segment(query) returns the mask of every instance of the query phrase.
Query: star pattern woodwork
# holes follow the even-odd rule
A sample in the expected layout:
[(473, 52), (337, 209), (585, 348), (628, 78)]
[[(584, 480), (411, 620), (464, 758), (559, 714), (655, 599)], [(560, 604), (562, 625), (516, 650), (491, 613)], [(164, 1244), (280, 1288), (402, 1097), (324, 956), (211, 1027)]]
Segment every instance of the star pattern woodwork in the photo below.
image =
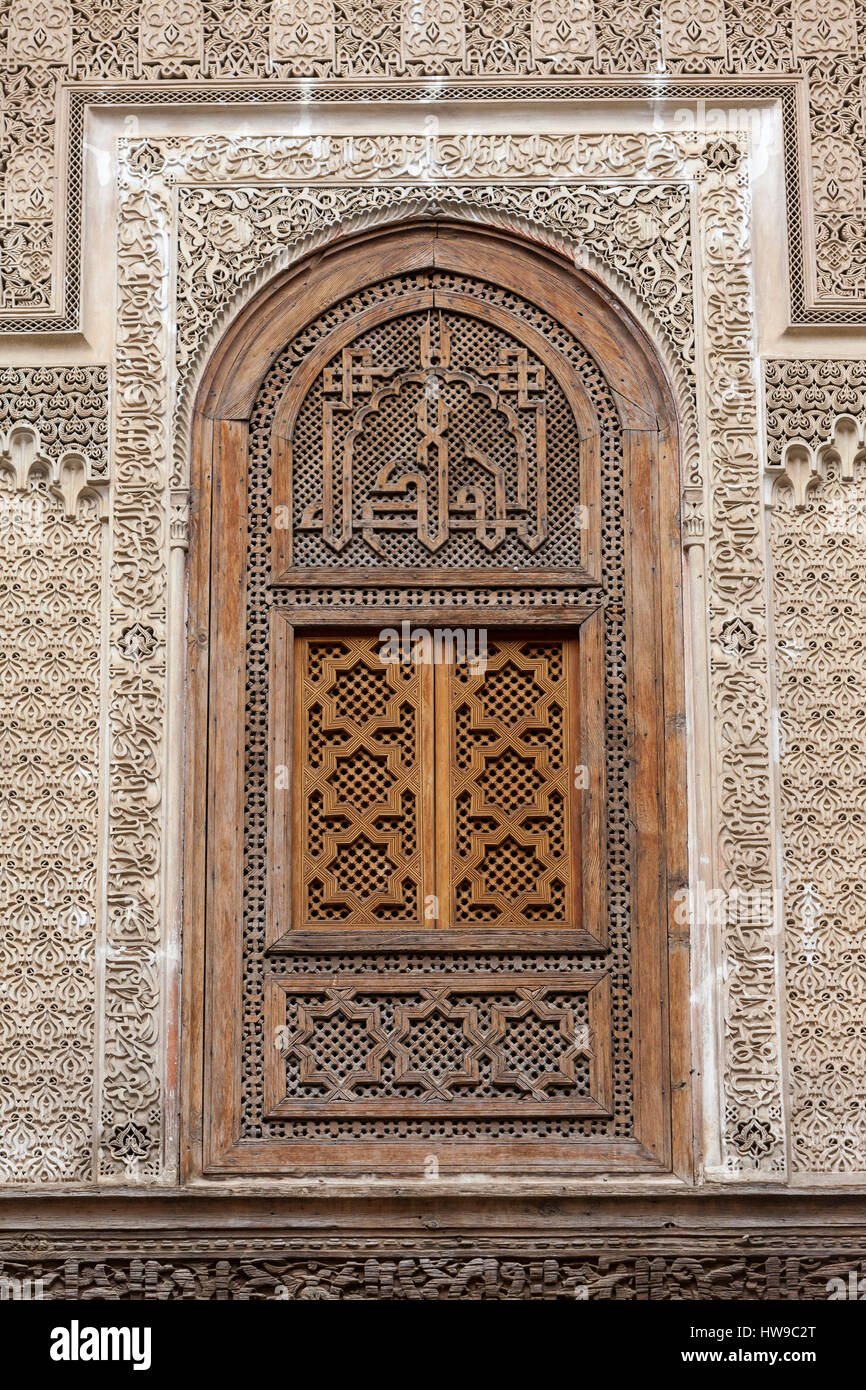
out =
[(381, 927), (393, 923), (420, 928), (424, 920), (424, 900), (434, 889), (428, 850), (433, 837), (431, 795), (433, 771), (428, 754), (429, 736), (422, 723), (427, 713), (431, 668), (383, 664), (379, 652), (382, 644), (376, 636), (361, 635), (350, 638), (302, 639), (296, 652), (298, 679), (296, 699), (301, 730), (294, 779), (296, 824), (303, 839), (303, 863), (298, 875), (299, 921), (303, 927), (331, 925)]
[(443, 718), (451, 737), (441, 781), (446, 806), (455, 807), (446, 881), (450, 918), (455, 924), (513, 926), (531, 923), (547, 926), (579, 926), (579, 809), (573, 771), (582, 761), (572, 729), (575, 720), (579, 677), (578, 641), (507, 640), (499, 637), (489, 640), (485, 674), (473, 675), (470, 668), (456, 666), (443, 672), (448, 702)]
[(548, 641), (484, 634), (481, 673), (475, 660), (465, 661), (465, 632), (449, 629), (440, 665), (429, 633), (429, 655), (417, 633), (403, 660), (383, 661), (381, 636), (302, 638), (296, 643), (297, 764), (292, 777), (296, 833), (303, 848), (303, 864), (298, 876), (296, 914), (300, 929), (355, 928), (546, 927), (580, 928), (580, 812), (571, 769), (583, 765), (576, 731), (579, 648), (577, 639)]
[(277, 1062), (269, 1068), (273, 1081), (266, 1103), (269, 1116), (436, 1116), (569, 1115), (602, 1116), (609, 1111), (609, 979), (602, 974), (476, 974), (462, 981), (431, 980), (429, 976), (336, 976), (330, 986), (295, 980), (271, 981), (271, 1025)]

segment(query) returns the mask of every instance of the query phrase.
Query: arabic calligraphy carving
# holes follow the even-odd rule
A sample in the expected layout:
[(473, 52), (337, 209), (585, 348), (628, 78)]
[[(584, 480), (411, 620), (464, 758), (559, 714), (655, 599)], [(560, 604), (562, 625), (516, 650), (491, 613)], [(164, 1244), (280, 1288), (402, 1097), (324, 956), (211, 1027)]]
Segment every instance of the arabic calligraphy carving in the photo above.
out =
[[(414, 536), (429, 556), (439, 553), (456, 533), (469, 531), (487, 552), (496, 552), (511, 531), (531, 554), (542, 545), (547, 535), (545, 369), (520, 346), (499, 348), (499, 360), (467, 370), (452, 359), (452, 337), (466, 338), (466, 320), (459, 315), (420, 309), (415, 315), (405, 361), (389, 366), (376, 361), (373, 349), (360, 343), (343, 348), (338, 361), (322, 370), (321, 389), (323, 497), (306, 507), (296, 530), (316, 534), (336, 553), (344, 552), (356, 531), (383, 562), (394, 558), (390, 543), (396, 532)], [(365, 428), (373, 417), (395, 420), (394, 453), (370, 480), (370, 487), (359, 496), (354, 480), (358, 459), (363, 457)], [(479, 438), (481, 418), (489, 422), (481, 437), (489, 438), (489, 453), (481, 452), (467, 437)], [(404, 421), (413, 421), (413, 431), (405, 431)], [(467, 429), (467, 412), (472, 418), (472, 432)]]

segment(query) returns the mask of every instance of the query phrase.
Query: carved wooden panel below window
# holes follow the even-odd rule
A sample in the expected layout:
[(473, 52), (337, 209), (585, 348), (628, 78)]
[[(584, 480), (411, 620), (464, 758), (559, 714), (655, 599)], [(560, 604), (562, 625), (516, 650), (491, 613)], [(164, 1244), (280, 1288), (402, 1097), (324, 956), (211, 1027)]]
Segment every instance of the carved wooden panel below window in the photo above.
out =
[(559, 974), (477, 974), (465, 980), (436, 980), (427, 975), (334, 975), (328, 982), (268, 977), (265, 1037), (273, 1041), (268, 1063), (266, 1105), (268, 1117), (425, 1115), (446, 1112), (450, 1117), (522, 1115), (604, 1116), (610, 1114), (610, 988), (607, 974), (584, 971)]

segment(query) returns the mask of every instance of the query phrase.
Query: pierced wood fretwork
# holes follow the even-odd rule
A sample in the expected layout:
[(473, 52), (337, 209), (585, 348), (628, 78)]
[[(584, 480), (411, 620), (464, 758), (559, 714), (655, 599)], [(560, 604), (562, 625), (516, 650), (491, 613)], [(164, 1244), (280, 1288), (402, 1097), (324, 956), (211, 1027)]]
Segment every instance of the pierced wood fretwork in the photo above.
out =
[(458, 926), (580, 927), (580, 809), (574, 769), (581, 765), (578, 730), (579, 640), (536, 637), (493, 640), (484, 674), (473, 674), (470, 667), (446, 668), (439, 684), (444, 687), (439, 726), (444, 746), (440, 760), (438, 805), (447, 809), (448, 853), (440, 871), (440, 894), (452, 923)]
[(297, 923), (302, 928), (424, 928), (425, 900), (433, 894), (433, 772), (430, 716), (432, 667), (382, 662), (377, 634), (301, 638), (296, 647), (295, 719), (298, 736), (293, 785), (297, 855), (293, 868)]
[[(354, 523), (371, 549), (385, 559), (389, 532), (410, 532), (432, 556), (458, 531), (471, 532), (480, 545), (493, 554), (512, 530), (530, 552), (537, 550), (547, 535), (545, 370), (534, 362), (531, 369), (525, 347), (500, 348), (497, 362), (470, 372), (452, 369), (451, 337), (465, 329), (465, 320), (436, 311), (413, 316), (417, 341), (402, 345), (420, 361), (416, 371), (375, 365), (371, 348), (343, 348), (339, 367), (326, 367), (322, 373), (323, 501), (306, 508), (299, 530), (318, 531), (333, 550), (342, 551), (351, 539), (356, 502), (353, 481), (356, 449), (365, 443), (367, 417), (387, 411), (396, 434), (414, 420), (414, 451), (390, 459), (381, 467)], [(454, 487), (461, 463), (464, 472), (476, 465), (477, 480)], [(382, 421), (376, 420), (375, 440), (381, 446)], [(485, 415), (487, 428), (479, 440), (478, 431)], [(509, 499), (509, 482), (514, 482), (514, 497)]]
[[(313, 565), (511, 566), (580, 563), (580, 430), (549, 344), (508, 293), (465, 277), (427, 271), (406, 278), (392, 292), (359, 304), (357, 315), (330, 336), (326, 363), (315, 353), (290, 385), (277, 424), (275, 561), (278, 572)], [(547, 484), (551, 468), (556, 468), (557, 488), (553, 497)]]
[[(294, 750), (291, 770), (275, 750), (273, 778), (276, 821), (288, 815), (292, 802), (294, 855), (290, 942), (293, 931), (471, 930), (548, 928), (581, 931), (581, 793), (602, 776), (602, 748), (582, 749), (579, 725), (580, 654), (578, 633), (566, 636), (437, 628), (434, 633), (403, 623), (404, 631), (299, 634), (292, 648), (283, 646), (294, 662)], [(274, 882), (271, 895), (278, 901), (282, 884)]]
[(396, 1115), (428, 1116), (444, 1110), (452, 1117), (519, 1115), (603, 1116), (609, 1113), (609, 977), (604, 973), (476, 974), (467, 979), (445, 981), (424, 975), (336, 976), (330, 981), (269, 979), (268, 1035), (274, 1038), (274, 1059), (269, 1058), (268, 1112), (272, 1117), (315, 1115), (365, 1117)]

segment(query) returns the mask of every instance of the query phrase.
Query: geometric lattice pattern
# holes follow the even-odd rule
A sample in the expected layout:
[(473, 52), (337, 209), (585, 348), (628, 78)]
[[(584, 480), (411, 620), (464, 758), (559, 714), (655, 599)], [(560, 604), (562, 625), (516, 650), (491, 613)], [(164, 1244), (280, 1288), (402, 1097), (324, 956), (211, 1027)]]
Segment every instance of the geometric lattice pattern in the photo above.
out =
[(296, 649), (298, 677), (296, 701), (301, 720), (296, 805), (304, 842), (299, 920), (304, 927), (371, 927), (393, 925), (421, 927), (425, 877), (420, 847), (424, 842), (425, 817), (421, 802), (424, 769), (420, 720), (423, 667), (381, 663), (376, 633), (299, 640)]
[[(596, 1049), (606, 1045), (608, 981), (604, 975), (574, 974), (564, 976), (478, 975), (463, 981), (433, 981), (427, 976), (334, 977), (333, 981), (269, 981), (282, 1015), (273, 1032), (278, 1071), (271, 1112), (276, 1115), (306, 1114), (327, 1108), (328, 1113), (375, 1116), (446, 1106), (449, 1114), (506, 1113), (517, 1104), (520, 1113), (597, 1114), (606, 1110), (608, 1064)], [(593, 1025), (604, 1022), (597, 1040)]]
[[(295, 813), (304, 846), (296, 920), (303, 929), (478, 927), (575, 926), (575, 849), (571, 825), (578, 807), (570, 808), (568, 735), (577, 666), (577, 639), (497, 638), (488, 644), (486, 671), (454, 660), (435, 666), (381, 659), (382, 645), (376, 632), (298, 639), (296, 701), (301, 726), (295, 779)], [(429, 799), (434, 786), (448, 789), (434, 809)], [(425, 914), (425, 899), (438, 892), (439, 907)], [(574, 662), (572, 682), (567, 681), (569, 658)]]
[(449, 672), (449, 724), (453, 731), (453, 754), (449, 768), (449, 803), (457, 807), (451, 846), (455, 925), (574, 925), (574, 865), (568, 810), (570, 758), (567, 747), (567, 729), (576, 693), (567, 680), (566, 660), (573, 653), (576, 662), (577, 639), (498, 639), (490, 645), (485, 674), (473, 675), (464, 667)]

